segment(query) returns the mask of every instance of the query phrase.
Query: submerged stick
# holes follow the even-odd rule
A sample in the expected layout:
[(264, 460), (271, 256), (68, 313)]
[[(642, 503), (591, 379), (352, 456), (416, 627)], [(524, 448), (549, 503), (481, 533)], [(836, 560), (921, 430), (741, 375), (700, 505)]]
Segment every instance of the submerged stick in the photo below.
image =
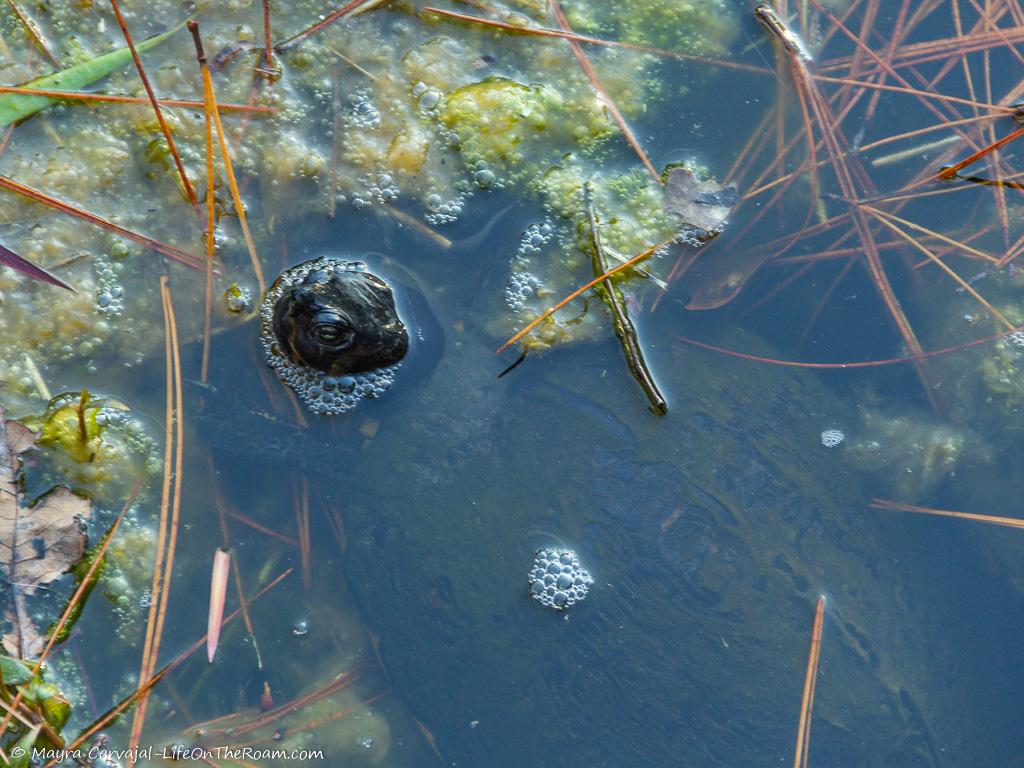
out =
[(265, 43), (263, 51), (263, 55), (262, 66), (267, 72), (271, 72), (276, 69), (277, 65), (274, 58), (271, 29), (270, 12), (269, 0), (263, 0), (263, 15), (264, 37)]
[(607, 280), (614, 275), (650, 257), (660, 249), (672, 243), (672, 240), (667, 240), (644, 250), (627, 260), (597, 276), (572, 292), (561, 300), (540, 314), (500, 346), (495, 352), (499, 354), (503, 352), (526, 336), (549, 317), (591, 288)]
[[(665, 415), (667, 411), (667, 402), (656, 384), (644, 358), (636, 329), (629, 316), (628, 311), (614, 284), (610, 281), (602, 286), (605, 300), (611, 312), (616, 335), (619, 340), (630, 371), (643, 390), (648, 399), (652, 411), (658, 415)], [(584, 187), (585, 206), (589, 224), (593, 263), (595, 277), (606, 273), (607, 262), (591, 198), (591, 186), (589, 180)]]

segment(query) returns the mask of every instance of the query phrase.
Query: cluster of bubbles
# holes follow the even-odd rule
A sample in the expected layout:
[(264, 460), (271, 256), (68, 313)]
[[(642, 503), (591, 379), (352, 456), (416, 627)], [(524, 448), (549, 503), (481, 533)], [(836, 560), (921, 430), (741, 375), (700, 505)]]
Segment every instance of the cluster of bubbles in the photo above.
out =
[(446, 200), (439, 194), (435, 192), (428, 195), (425, 202), (427, 208), (424, 217), (429, 224), (436, 226), (453, 223), (460, 217), (463, 211), (466, 195), (462, 193), (452, 200)]
[(345, 121), (352, 127), (362, 129), (373, 129), (379, 126), (381, 122), (381, 116), (373, 101), (369, 92), (364, 89), (359, 89), (353, 93), (349, 100), (350, 109)]
[(836, 447), (844, 442), (846, 436), (842, 430), (831, 428), (823, 430), (820, 436), (821, 443), (824, 447), (831, 448)]
[(558, 610), (564, 610), (585, 598), (593, 581), (589, 573), (581, 567), (578, 557), (572, 550), (549, 548), (537, 552), (529, 577), (529, 590), (532, 597), (548, 607)]
[(548, 220), (530, 225), (524, 232), (515, 254), (511, 259), (512, 273), (505, 287), (504, 296), (506, 305), (514, 312), (521, 312), (527, 309), (527, 303), (543, 286), (543, 281), (530, 271), (533, 258), (541, 255), (544, 249), (554, 237), (555, 231)]
[[(157, 450), (156, 442), (147, 434), (145, 426), (142, 422), (133, 416), (131, 412), (119, 407), (103, 406), (95, 413), (94, 420), (97, 425), (118, 433), (129, 447), (144, 453)], [(76, 400), (79, 395), (75, 394)]]
[(411, 91), (412, 95), (417, 101), (417, 105), (420, 111), (428, 116), (436, 114), (437, 110), (441, 105), (443, 99), (443, 95), (441, 91), (431, 87), (421, 81), (414, 84)]
[(392, 175), (386, 171), (375, 174), (369, 174), (363, 178), (365, 189), (358, 193), (353, 195), (351, 202), (352, 206), (358, 209), (367, 208), (375, 202), (383, 204), (393, 202), (399, 195), (400, 191)]
[(118, 318), (122, 316), (124, 311), (124, 292), (116, 274), (115, 266), (103, 258), (99, 258), (95, 260), (96, 278), (96, 308), (99, 313), (108, 318)]
[(505, 287), (504, 298), (507, 305), (513, 312), (521, 312), (526, 309), (528, 300), (537, 293), (538, 289), (543, 287), (542, 281), (530, 272), (522, 271), (513, 273)]
[(110, 601), (113, 614), (118, 618), (112, 630), (121, 640), (129, 643), (137, 639), (141, 619), (150, 602), (148, 587), (155, 549), (155, 531), (139, 518), (139, 509), (133, 506), (119, 528), (117, 536), (107, 554), (107, 562), (100, 577), (99, 585), (105, 597)]
[(541, 255), (544, 248), (554, 236), (554, 229), (548, 220), (530, 225), (524, 232), (516, 254), (513, 258), (513, 262), (528, 263), (531, 258)]
[(470, 164), (468, 169), (474, 185), (479, 188), (484, 189), (502, 189), (506, 186), (507, 182), (498, 176), (487, 161), (482, 159), (478, 159), (474, 163)]
[(268, 364), (272, 367), (283, 382), (292, 388), (313, 413), (328, 415), (340, 414), (353, 410), (363, 399), (378, 398), (392, 386), (401, 363), (371, 371), (341, 376), (332, 376), (322, 371), (292, 362), (279, 348), (273, 328), (274, 307), (286, 289), (301, 284), (308, 274), (314, 270), (331, 271), (365, 271), (365, 264), (328, 257), (323, 257), (302, 264), (284, 272), (268, 293), (260, 308), (261, 322), (260, 336)]

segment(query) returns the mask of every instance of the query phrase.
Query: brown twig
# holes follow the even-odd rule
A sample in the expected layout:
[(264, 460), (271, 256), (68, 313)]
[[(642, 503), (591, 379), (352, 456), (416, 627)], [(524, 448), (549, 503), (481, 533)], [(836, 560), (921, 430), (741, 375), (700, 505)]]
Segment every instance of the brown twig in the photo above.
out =
[(495, 352), (500, 354), (523, 338), (553, 314), (594, 286), (606, 281), (612, 276), (649, 258), (660, 249), (672, 243), (671, 239), (644, 250), (627, 260), (606, 271), (572, 292), (564, 298), (543, 312), (499, 347)]
[(262, 56), (262, 67), (268, 72), (273, 72), (277, 67), (273, 52), (270, 13), (270, 4), (269, 0), (263, 0), (263, 9), (264, 45)]
[[(613, 326), (632, 376), (640, 385), (649, 401), (651, 410), (659, 416), (667, 414), (667, 402), (658, 387), (647, 365), (636, 329), (629, 316), (628, 311), (614, 283), (609, 280), (600, 287), (613, 318)], [(591, 185), (589, 181), (584, 184), (584, 202), (589, 225), (594, 275), (602, 275), (607, 269), (607, 260), (602, 243), (599, 226), (593, 205), (591, 193)]]

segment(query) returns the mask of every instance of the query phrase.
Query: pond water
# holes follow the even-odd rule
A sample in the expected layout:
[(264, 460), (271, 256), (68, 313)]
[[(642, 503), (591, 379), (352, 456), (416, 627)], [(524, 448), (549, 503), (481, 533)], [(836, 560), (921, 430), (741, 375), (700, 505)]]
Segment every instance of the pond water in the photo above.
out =
[[(205, 42), (218, 102), (266, 108), (222, 114), (263, 280), (320, 256), (359, 261), (391, 284), (412, 345), (389, 390), (334, 416), (314, 413), (320, 394), (296, 393), (267, 366), (257, 315), (262, 296), (220, 154), (215, 165), (216, 266), (206, 321), (206, 139), (202, 83), (191, 38), (183, 29), (142, 55), (157, 94), (199, 103), (165, 110), (198, 204), (194, 213), (150, 104), (58, 103), (5, 130), (0, 174), (120, 225), (120, 232), (1, 185), (2, 244), (76, 286), (78, 294), (0, 270), (0, 406), (37, 429), (51, 396), (71, 391), (109, 400), (78, 443), (80, 400), (43, 424), (39, 449), (25, 455), (25, 499), (64, 483), (92, 501), (86, 543), (98, 544), (137, 478), (144, 479), (79, 620), (48, 656), (48, 677), (72, 703), (67, 743), (166, 664), (173, 664), (144, 700), (84, 744), (142, 748), (137, 764), (157, 764), (172, 747), (216, 765), (668, 766), (780, 765), (793, 761), (816, 600), (826, 598), (809, 749), (811, 763), (839, 766), (1011, 766), (1021, 759), (1021, 580), (1013, 528), (879, 508), (894, 505), (1016, 516), (1024, 309), (1014, 255), (1021, 232), (1013, 144), (940, 182), (935, 174), (1012, 131), (1020, 75), (1013, 4), (991, 8), (988, 22), (959, 2), (794, 4), (773, 33), (744, 2), (653, 0), (563, 3), (576, 33), (684, 54), (687, 59), (596, 44), (580, 47), (657, 171), (650, 177), (566, 39), (515, 34), (428, 13), (420, 3), (365, 3), (262, 60), (263, 7), (240, 2), (121, 4), (136, 40), (172, 27), (191, 11)], [(22, 83), (123, 45), (110, 7), (76, 2), (27, 7), (37, 42), (12, 11), (1, 25), (4, 83)], [(669, 411), (657, 416), (628, 367), (602, 292), (590, 290), (499, 356), (494, 351), (547, 307), (593, 277), (594, 226), (611, 263), (663, 245), (615, 284)], [(29, 642), (61, 614), (75, 576), (27, 585), (5, 549), (5, 654), (34, 660), (42, 647)], [(529, 575), (541, 550), (571, 551), (592, 579), (584, 599), (560, 611), (531, 598)], [(223, 628), (213, 664), (194, 646), (206, 633), (210, 567), (218, 546), (233, 553), (226, 610), (247, 609)], [(272, 40), (286, 42), (338, 8), (302, 0), (269, 3)], [(444, 6), (519, 27), (560, 28), (543, 2)], [(129, 57), (105, 78), (60, 87), (145, 97)], [(659, 172), (675, 165), (705, 186), (672, 199)], [(721, 230), (691, 218), (714, 204), (732, 210)], [(787, 28), (807, 42), (811, 63), (780, 43)], [(171, 554), (172, 575), (152, 580)]]

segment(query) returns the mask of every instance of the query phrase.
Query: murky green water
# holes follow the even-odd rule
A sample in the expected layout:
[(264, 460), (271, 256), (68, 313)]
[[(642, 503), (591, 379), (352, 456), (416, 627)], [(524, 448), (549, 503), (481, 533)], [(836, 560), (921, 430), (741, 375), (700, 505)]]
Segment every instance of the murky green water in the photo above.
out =
[[(221, 64), (236, 45), (260, 45), (262, 9), (243, 2), (197, 8), (220, 102), (279, 107), (279, 113), (224, 116), (263, 271), (269, 276), (321, 254), (362, 260), (397, 286), (414, 347), (390, 391), (340, 416), (315, 416), (267, 368), (254, 317), (228, 312), (223, 293), (233, 283), (260, 300), (222, 165), (217, 164), (218, 257), (207, 381), (203, 381), (203, 273), (78, 219), (1, 191), (2, 243), (77, 285), (76, 295), (0, 272), (0, 398), (10, 418), (42, 414), (49, 395), (84, 389), (125, 402), (144, 437), (75, 479), (29, 468), (30, 493), (62, 480), (95, 497), (88, 544), (101, 537), (139, 470), (147, 478), (105, 573), (69, 639), (50, 656), (54, 677), (73, 704), (70, 738), (138, 686), (164, 471), (165, 351), (159, 277), (167, 274), (181, 341), (183, 446), (180, 521), (158, 668), (204, 636), (213, 551), (229, 545), (247, 598), (291, 568), (282, 580), (225, 629), (212, 666), (201, 648), (153, 688), (140, 747), (184, 746), (322, 750), (326, 765), (595, 766), (770, 765), (792, 760), (816, 597), (827, 598), (810, 749), (813, 763), (840, 766), (1009, 766), (1020, 757), (1015, 631), (1021, 616), (1014, 530), (869, 508), (872, 499), (1012, 516), (1016, 514), (1020, 352), (1018, 335), (914, 364), (810, 371), (736, 358), (685, 343), (680, 336), (755, 356), (830, 363), (911, 356), (864, 265), (864, 236), (836, 218), (853, 215), (830, 168), (746, 200), (711, 246), (667, 249), (621, 285), (669, 414), (656, 417), (627, 368), (600, 296), (572, 304), (523, 346), (495, 356), (494, 349), (538, 312), (593, 276), (582, 188), (589, 179), (607, 246), (626, 259), (678, 229), (658, 182), (649, 178), (563, 41), (510, 36), (427, 16), (397, 2), (336, 23), (280, 54), (280, 80), (253, 79), (254, 49)], [(762, 68), (759, 73), (594, 46), (585, 49), (658, 170), (675, 162), (747, 193), (803, 162), (802, 142), (759, 181), (781, 149), (769, 111), (784, 98), (783, 146), (803, 125), (788, 60), (746, 6), (633, 0), (618, 10), (600, 2), (564, 4), (577, 32)], [(884, 157), (950, 130), (873, 148), (885, 136), (975, 114), (966, 105), (865, 90), (852, 101), (827, 85), (843, 136), (858, 194), (962, 274), (991, 306), (920, 260), (930, 258), (878, 217), (867, 219), (903, 310), (929, 351), (1003, 332), (1023, 321), (1016, 270), (991, 265), (1017, 238), (1019, 190), (1006, 189), (1006, 236), (993, 187), (963, 182), (962, 191), (901, 204), (885, 197), (1014, 129), (1008, 113), (955, 146)], [(200, 258), (204, 226), (184, 199), (149, 105), (55, 106), (15, 127), (0, 158), (0, 172)], [(106, 6), (27, 7), (64, 64), (119, 46), (120, 34)], [(530, 599), (527, 577), (539, 549), (571, 548), (594, 579), (586, 599), (561, 613)], [(160, 95), (202, 99), (191, 43), (183, 31), (145, 59)], [(51, 70), (11, 16), (3, 21), (4, 82), (22, 82)], [(204, 201), (203, 109), (169, 112), (185, 166)], [(996, 48), (991, 98), (956, 74), (929, 87), (965, 99), (998, 102), (1016, 83), (1011, 54)], [(274, 39), (290, 37), (333, 8), (271, 2)], [(177, 6), (124, 5), (138, 38), (182, 19)], [(452, 7), (459, 12), (555, 27), (539, 5)], [(39, 628), (56, 617), (73, 585), (68, 578), (28, 595)], [(855, 48), (837, 33), (811, 69), (845, 78)], [(955, 35), (948, 17), (915, 20), (908, 45)], [(130, 64), (102, 83), (103, 92), (141, 94)], [(209, 752), (216, 765), (284, 765), (288, 759)], [(876, 27), (883, 40), (901, 25), (896, 3), (882, 3)], [(114, 750), (130, 745), (131, 713), (106, 731)], [(818, 50), (831, 22), (812, 12), (807, 37)], [(945, 59), (905, 73), (919, 89)], [(787, 282), (819, 252), (821, 264)], [(499, 378), (524, 348), (524, 363)], [(240, 603), (232, 580), (227, 609)]]

